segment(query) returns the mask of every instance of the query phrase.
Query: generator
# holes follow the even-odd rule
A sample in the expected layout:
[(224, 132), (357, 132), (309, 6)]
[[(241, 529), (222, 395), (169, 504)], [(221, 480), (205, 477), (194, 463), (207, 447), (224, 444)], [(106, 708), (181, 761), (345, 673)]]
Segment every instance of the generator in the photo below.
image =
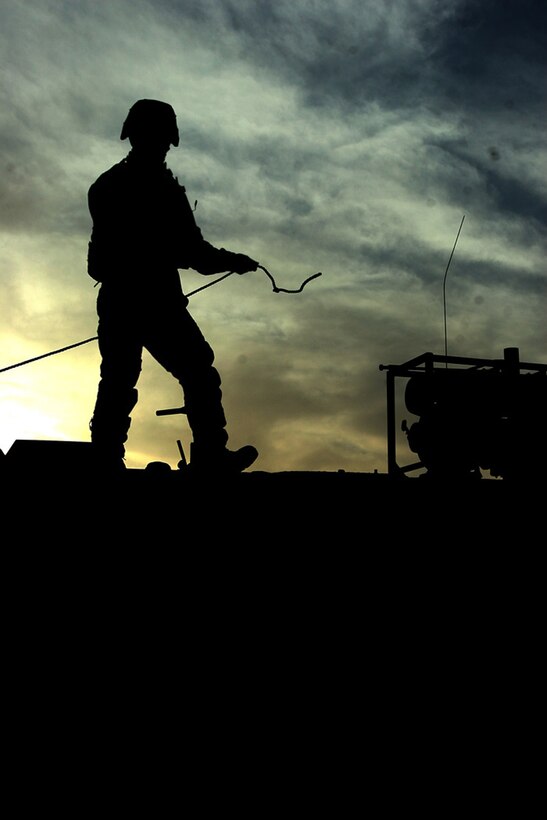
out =
[[(419, 472), (420, 477), (463, 480), (483, 478), (483, 471), (492, 477), (512, 481), (537, 481), (547, 465), (547, 364), (520, 361), (518, 348), (508, 347), (502, 359), (486, 359), (439, 355), (428, 352), (399, 365), (379, 365), (380, 370), (386, 371), (388, 475), (399, 477)], [(409, 425), (404, 418), (399, 429), (404, 430), (409, 450), (418, 456), (419, 461), (404, 465), (399, 464), (397, 449), (397, 417), (395, 381), (405, 378), (404, 401), (406, 410), (418, 419)]]

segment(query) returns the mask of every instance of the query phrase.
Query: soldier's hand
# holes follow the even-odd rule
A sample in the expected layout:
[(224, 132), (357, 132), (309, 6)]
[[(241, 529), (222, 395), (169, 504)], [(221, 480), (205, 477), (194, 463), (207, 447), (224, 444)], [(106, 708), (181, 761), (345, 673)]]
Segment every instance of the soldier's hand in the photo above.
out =
[(259, 263), (244, 254), (235, 254), (235, 258), (234, 262), (232, 266), (233, 271), (239, 274), (243, 274), (248, 272), (257, 270), (258, 265)]

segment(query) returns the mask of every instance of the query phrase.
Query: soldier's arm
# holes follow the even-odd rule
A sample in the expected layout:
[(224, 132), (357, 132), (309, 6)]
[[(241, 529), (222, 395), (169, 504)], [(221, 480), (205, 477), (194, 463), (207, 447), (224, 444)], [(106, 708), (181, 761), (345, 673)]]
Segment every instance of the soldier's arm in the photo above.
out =
[(180, 186), (183, 192), (181, 196), (184, 220), (187, 226), (185, 247), (183, 260), (186, 264), (179, 266), (193, 269), (204, 275), (209, 275), (231, 271), (241, 274), (257, 269), (258, 263), (245, 254), (237, 253), (221, 248), (217, 248), (203, 238), (202, 232), (197, 225), (184, 188)]

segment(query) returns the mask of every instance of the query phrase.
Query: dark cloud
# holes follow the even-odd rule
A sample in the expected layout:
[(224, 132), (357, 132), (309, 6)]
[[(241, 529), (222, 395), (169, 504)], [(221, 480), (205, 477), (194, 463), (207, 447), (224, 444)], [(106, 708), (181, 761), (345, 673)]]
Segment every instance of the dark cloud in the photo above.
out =
[(163, 8), (175, 14), (179, 20), (189, 18), (203, 26), (215, 25), (221, 44), (223, 33), (238, 36), (239, 50), (259, 67), (283, 76), (288, 83), (300, 88), (306, 102), (311, 105), (359, 105), (388, 96), (405, 101), (420, 75), (420, 67), (416, 60), (414, 39), (405, 29), (409, 14), (417, 11), (409, 4), (342, 2), (316, 2), (303, 7), (284, 0), (274, 4), (266, 0), (236, 2), (229, 0), (219, 2), (189, 3), (181, 7), (174, 3), (164, 3)]
[(457, 160), (461, 173), (465, 174), (465, 166), (472, 170), (480, 182), (480, 187), (486, 195), (485, 206), (493, 212), (512, 215), (533, 223), (532, 229), (545, 233), (547, 229), (547, 196), (539, 189), (543, 181), (534, 168), (530, 168), (530, 177), (536, 176), (535, 183), (522, 180), (502, 170), (495, 164), (500, 158), (499, 150), (491, 145), (486, 156), (478, 157), (473, 154), (466, 140), (432, 140), (425, 143), (440, 149)]
[(307, 104), (355, 108), (375, 101), (384, 106), (408, 108), (418, 105), (452, 107), (499, 106), (521, 109), (545, 103), (545, 80), (538, 81), (538, 76), (545, 77), (547, 10), (542, 0), (432, 0), (428, 3), (409, 0), (381, 3), (331, 0), (302, 5), (285, 0), (273, 3), (268, 0), (206, 0), (181, 4), (165, 1), (161, 7), (181, 20), (189, 19), (204, 27), (215, 26), (221, 48), (223, 35), (237, 35), (241, 51), (256, 64), (285, 77), (289, 84), (299, 86)]
[(453, 5), (453, 14), (440, 19), (439, 23), (423, 35), (424, 44), (430, 45), (432, 66), (439, 71), (438, 89), (442, 89), (446, 97), (459, 101), (461, 106), (485, 109), (504, 107), (509, 111), (528, 111), (532, 108), (543, 108), (546, 100), (547, 36), (547, 5), (541, 0), (466, 0)]

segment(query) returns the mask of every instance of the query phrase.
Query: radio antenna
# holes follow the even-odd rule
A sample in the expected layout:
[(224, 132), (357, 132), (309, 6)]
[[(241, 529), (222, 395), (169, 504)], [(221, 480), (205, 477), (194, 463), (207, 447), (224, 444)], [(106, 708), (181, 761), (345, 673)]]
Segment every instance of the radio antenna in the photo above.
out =
[[(445, 359), (448, 355), (447, 340), (447, 326), (446, 303), (446, 281), (448, 272), (451, 262), (459, 237), (465, 218), (465, 214), (464, 214), (461, 221), (450, 257), (448, 261), (444, 276), (443, 285), (443, 300), (444, 322), (444, 339)], [(447, 368), (448, 364), (446, 361), (445, 365)]]

